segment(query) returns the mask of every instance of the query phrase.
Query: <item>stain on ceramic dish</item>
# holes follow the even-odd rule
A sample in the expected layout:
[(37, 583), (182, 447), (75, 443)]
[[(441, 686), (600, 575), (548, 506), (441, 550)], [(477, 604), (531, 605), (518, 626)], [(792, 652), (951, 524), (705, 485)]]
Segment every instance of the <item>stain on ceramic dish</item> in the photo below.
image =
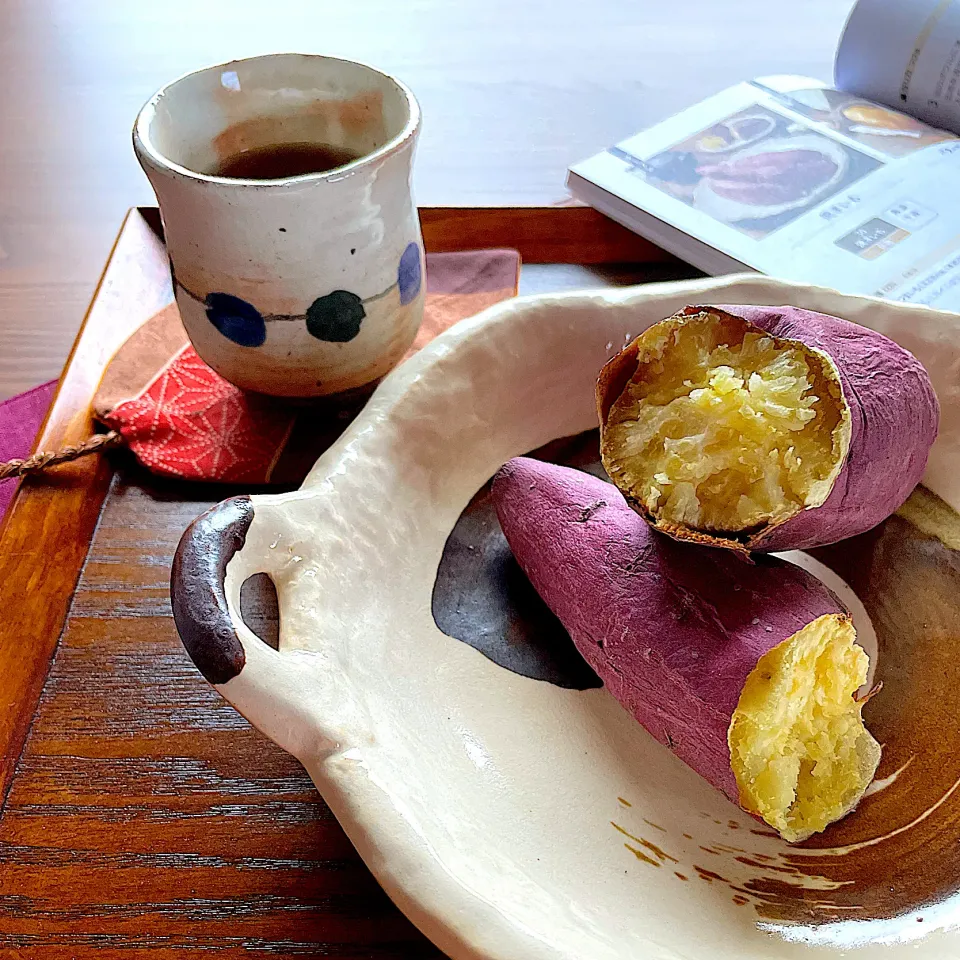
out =
[[(602, 682), (578, 652), (564, 627), (541, 599), (513, 557), (496, 517), (489, 480), (471, 499), (446, 540), (432, 593), (433, 619), (443, 632), (474, 647), (499, 665), (518, 674), (573, 689), (600, 687)], [(576, 437), (554, 442), (532, 453), (540, 459), (581, 468), (605, 477), (599, 458), (599, 434), (595, 429)]]

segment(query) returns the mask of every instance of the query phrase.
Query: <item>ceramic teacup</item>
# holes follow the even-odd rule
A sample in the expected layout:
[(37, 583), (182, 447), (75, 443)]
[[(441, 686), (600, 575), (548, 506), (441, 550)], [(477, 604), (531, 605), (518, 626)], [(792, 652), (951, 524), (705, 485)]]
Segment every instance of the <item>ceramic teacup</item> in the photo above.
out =
[[(177, 303), (187, 332), (200, 357), (228, 380), (243, 388), (277, 396), (302, 397), (329, 395), (361, 387), (381, 377), (399, 361), (411, 345), (422, 318), (424, 294), (422, 240), (410, 185), (412, 160), (420, 123), (420, 107), (402, 83), (368, 66), (328, 57), (296, 54), (278, 54), (227, 63), (188, 74), (160, 90), (141, 110), (134, 127), (134, 148), (160, 202)], [(356, 158), (334, 169), (272, 179), (245, 179), (220, 175), (231, 159), (247, 152), (316, 143)]]

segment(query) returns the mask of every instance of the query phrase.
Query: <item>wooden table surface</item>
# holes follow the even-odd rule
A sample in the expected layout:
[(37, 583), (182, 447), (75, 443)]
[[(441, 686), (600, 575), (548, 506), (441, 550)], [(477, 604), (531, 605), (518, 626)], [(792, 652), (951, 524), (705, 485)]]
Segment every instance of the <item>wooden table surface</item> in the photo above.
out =
[(760, 0), (595, 0), (586, 4), (572, 0), (269, 0), (166, 0), (158, 4), (122, 0), (0, 0), (0, 399), (58, 375), (126, 208), (153, 200), (130, 147), (130, 125), (141, 104), (160, 84), (199, 65), (276, 50), (316, 51), (369, 61), (406, 79), (421, 100), (425, 119), (416, 172), (417, 200), (424, 205), (544, 204), (563, 199), (566, 166), (730, 83), (766, 73), (801, 73), (829, 79), (833, 51), (851, 0), (811, 0), (792, 6)]

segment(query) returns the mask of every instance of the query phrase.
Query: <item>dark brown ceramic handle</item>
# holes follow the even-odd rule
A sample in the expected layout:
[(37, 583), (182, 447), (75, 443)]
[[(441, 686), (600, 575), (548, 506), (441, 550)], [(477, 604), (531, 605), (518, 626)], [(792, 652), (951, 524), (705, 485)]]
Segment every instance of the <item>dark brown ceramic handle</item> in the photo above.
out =
[(184, 532), (174, 557), (171, 574), (171, 598), (174, 619), (184, 646), (195, 664), (206, 679), (213, 684), (223, 684), (237, 676), (245, 666), (245, 652), (230, 614), (225, 594), (225, 574), (228, 563), (244, 545), (254, 514), (252, 501), (246, 496), (238, 496), (221, 502), (197, 518)]

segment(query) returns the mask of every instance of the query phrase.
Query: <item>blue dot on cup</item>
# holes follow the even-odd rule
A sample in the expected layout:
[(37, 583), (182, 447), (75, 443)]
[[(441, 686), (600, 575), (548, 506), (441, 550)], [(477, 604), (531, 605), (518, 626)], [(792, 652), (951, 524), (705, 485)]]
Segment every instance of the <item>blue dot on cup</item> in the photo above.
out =
[(421, 289), (421, 268), (419, 247), (416, 243), (412, 242), (407, 245), (400, 259), (398, 271), (398, 286), (401, 305), (405, 305), (415, 299)]
[(204, 302), (207, 316), (209, 320), (224, 337), (241, 346), (260, 347), (266, 340), (266, 326), (263, 316), (253, 305), (238, 297), (225, 293), (215, 292), (207, 295)]
[(362, 322), (366, 314), (362, 301), (359, 296), (349, 291), (337, 290), (315, 300), (306, 310), (306, 324), (308, 332), (317, 339), (329, 342), (347, 342), (353, 339), (359, 334)]

